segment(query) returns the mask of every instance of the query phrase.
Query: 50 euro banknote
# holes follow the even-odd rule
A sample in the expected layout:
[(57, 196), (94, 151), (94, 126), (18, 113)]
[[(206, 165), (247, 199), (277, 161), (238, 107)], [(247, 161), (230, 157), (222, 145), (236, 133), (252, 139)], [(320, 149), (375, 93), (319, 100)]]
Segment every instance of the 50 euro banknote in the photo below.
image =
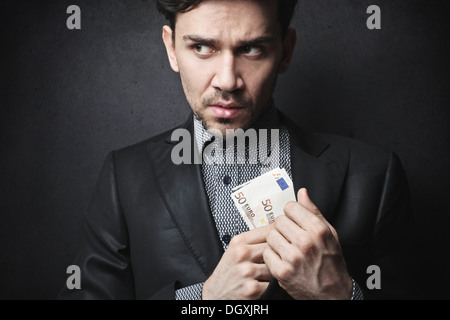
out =
[(287, 173), (285, 169), (277, 168), (234, 188), (231, 196), (239, 212), (248, 226), (250, 230), (264, 225), (272, 224), (277, 216), (284, 214), (283, 209), (286, 203), (290, 201), (296, 201), (295, 194), (292, 181)]

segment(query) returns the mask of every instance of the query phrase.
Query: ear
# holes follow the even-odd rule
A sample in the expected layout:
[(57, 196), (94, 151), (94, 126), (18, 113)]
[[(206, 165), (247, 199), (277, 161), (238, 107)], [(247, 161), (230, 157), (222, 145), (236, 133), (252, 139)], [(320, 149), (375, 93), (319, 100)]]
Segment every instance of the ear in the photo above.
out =
[(173, 32), (171, 28), (169, 26), (165, 25), (163, 28), (162, 38), (165, 45), (168, 57), (171, 67), (175, 72), (179, 72), (179, 69), (177, 60), (175, 52), (175, 45), (173, 36)]
[(281, 74), (287, 71), (290, 65), (291, 60), (295, 46), (297, 41), (297, 37), (296, 30), (292, 28), (289, 28), (285, 37), (283, 41), (283, 56), (280, 65), (279, 73)]

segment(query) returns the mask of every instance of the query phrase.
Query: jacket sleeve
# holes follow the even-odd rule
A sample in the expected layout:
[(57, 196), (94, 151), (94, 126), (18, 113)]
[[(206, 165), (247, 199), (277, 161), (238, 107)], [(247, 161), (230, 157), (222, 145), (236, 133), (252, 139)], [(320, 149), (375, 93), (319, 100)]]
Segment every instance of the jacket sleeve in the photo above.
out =
[(114, 151), (107, 156), (102, 168), (87, 212), (83, 216), (83, 224), (84, 232), (80, 250), (74, 264), (80, 267), (81, 281), (81, 289), (67, 289), (65, 285), (58, 296), (63, 299), (135, 299), (135, 293), (132, 269), (130, 263), (128, 233), (126, 223), (122, 213), (119, 195), (117, 190), (114, 159)]
[(391, 154), (382, 191), (370, 247), (369, 265), (379, 266), (379, 282), (380, 288), (373, 288), (374, 280), (376, 283), (375, 271), (371, 271), (366, 274), (366, 279), (361, 279), (359, 283), (363, 289), (365, 298), (386, 299), (401, 299), (414, 297), (416, 274), (416, 264), (413, 258), (415, 226), (413, 219), (410, 197), (407, 180), (399, 159), (395, 154)]

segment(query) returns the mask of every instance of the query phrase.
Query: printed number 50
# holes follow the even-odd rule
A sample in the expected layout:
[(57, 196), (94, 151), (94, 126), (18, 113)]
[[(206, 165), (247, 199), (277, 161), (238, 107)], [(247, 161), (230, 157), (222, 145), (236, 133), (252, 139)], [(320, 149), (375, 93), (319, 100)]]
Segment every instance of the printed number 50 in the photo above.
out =
[(264, 206), (264, 210), (268, 212), (272, 210), (273, 207), (272, 207), (270, 199), (265, 199), (267, 200), (262, 201), (262, 205)]
[(243, 193), (244, 192), (240, 192), (234, 196), (236, 197), (234, 198), (238, 199), (238, 203), (241, 204), (245, 203), (247, 201)]

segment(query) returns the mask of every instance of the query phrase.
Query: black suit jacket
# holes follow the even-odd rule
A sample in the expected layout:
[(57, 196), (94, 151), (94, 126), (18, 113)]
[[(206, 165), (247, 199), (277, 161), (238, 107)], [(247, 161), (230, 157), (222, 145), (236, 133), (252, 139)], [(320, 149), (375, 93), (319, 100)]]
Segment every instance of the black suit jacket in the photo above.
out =
[[(81, 268), (81, 290), (69, 290), (64, 287), (59, 297), (81, 299), (174, 299), (176, 289), (205, 281), (215, 268), (221, 258), (223, 251), (210, 210), (199, 164), (173, 164), (171, 157), (172, 149), (179, 141), (171, 141), (171, 130), (152, 138), (109, 154), (101, 171), (88, 212), (84, 215), (85, 231), (84, 242), (74, 263)], [(291, 136), (291, 165), (295, 190), (306, 187), (312, 200), (337, 231), (349, 273), (359, 283), (367, 298), (406, 298), (411, 289), (410, 241), (411, 231), (411, 213), (407, 183), (397, 156), (346, 138), (336, 136), (308, 134), (283, 117)], [(375, 264), (381, 268), (381, 289), (367, 290), (367, 267)], [(264, 297), (269, 299), (290, 298), (273, 280)], [(192, 116), (182, 127), (190, 131), (194, 140)]]

